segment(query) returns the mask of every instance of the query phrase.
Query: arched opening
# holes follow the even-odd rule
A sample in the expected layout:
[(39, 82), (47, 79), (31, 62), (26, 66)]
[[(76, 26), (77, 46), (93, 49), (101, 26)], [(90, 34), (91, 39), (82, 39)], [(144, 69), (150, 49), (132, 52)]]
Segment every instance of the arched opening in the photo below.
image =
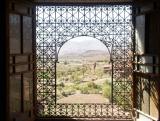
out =
[[(132, 80), (130, 77), (132, 71), (130, 61), (131, 63), (131, 58), (130, 54), (132, 50), (132, 41), (131, 37), (132, 27), (132, 6), (128, 5), (95, 5), (91, 6), (85, 5), (66, 5), (62, 6), (56, 5), (54, 6), (37, 6), (37, 29), (37, 41), (36, 46), (37, 50), (36, 54), (37, 62), (37, 86), (36, 90), (37, 94), (37, 115), (41, 117), (47, 116), (51, 117), (55, 117), (86, 118), (84, 117), (93, 118), (116, 118), (123, 117), (123, 119), (131, 119), (131, 92)], [(107, 47), (111, 47), (109, 52), (111, 53), (112, 75), (112, 104), (102, 104), (96, 103), (92, 104), (78, 103), (75, 104), (71, 103), (57, 103), (58, 92), (57, 90), (59, 82), (57, 80), (57, 68), (58, 57), (58, 53), (61, 47), (63, 48), (67, 41), (78, 36), (89, 36), (97, 39), (101, 41)], [(63, 83), (62, 85), (63, 89), (64, 87)]]
[(83, 36), (75, 38), (74, 38), (66, 42), (60, 49), (58, 54), (57, 73), (57, 103), (68, 103), (72, 104), (77, 103), (81, 104), (82, 103), (96, 103), (94, 104), (103, 103), (107, 104), (111, 103), (111, 99), (112, 93), (111, 95), (112, 85), (112, 69), (110, 61), (110, 52), (111, 48), (107, 48), (102, 42), (97, 39), (96, 39), (92, 37)]

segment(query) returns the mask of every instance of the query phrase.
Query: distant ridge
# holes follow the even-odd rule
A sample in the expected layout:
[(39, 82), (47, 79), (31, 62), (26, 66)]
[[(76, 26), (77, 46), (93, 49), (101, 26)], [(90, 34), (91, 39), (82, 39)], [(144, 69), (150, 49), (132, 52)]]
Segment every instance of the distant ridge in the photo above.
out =
[(107, 56), (108, 54), (109, 56), (108, 52), (101, 50), (88, 50), (84, 52), (80, 55), (82, 56), (86, 56), (84, 57), (90, 56), (88, 57), (92, 56), (105, 55)]
[(94, 61), (96, 58), (102, 60), (100, 59), (105, 59), (105, 57), (108, 61), (109, 56), (110, 56), (108, 52), (101, 50), (87, 50), (87, 51), (79, 53), (74, 52), (70, 53), (66, 53), (62, 55), (59, 56), (60, 59), (80, 59), (85, 58), (91, 60), (93, 59)]

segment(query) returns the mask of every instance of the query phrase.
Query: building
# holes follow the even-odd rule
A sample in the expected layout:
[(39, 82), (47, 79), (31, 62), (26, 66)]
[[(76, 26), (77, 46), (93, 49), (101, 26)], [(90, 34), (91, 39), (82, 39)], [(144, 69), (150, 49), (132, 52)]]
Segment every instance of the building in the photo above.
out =
[[(160, 4), (159, 0), (103, 0), (61, 0), (63, 1), (55, 0), (1, 0), (0, 9), (0, 26), (1, 34), (0, 32), (1, 47), (0, 54), (1, 58), (0, 63), (1, 68), (0, 78), (1, 82), (0, 87), (1, 98), (0, 108), (1, 112), (0, 120), (5, 121), (32, 121), (36, 119), (39, 120), (47, 120), (47, 118), (37, 118), (36, 111), (38, 106), (35, 105), (36, 92), (36, 82), (35, 49), (36, 44), (35, 35), (35, 5), (63, 5), (76, 3), (81, 4), (85, 3), (94, 5), (95, 4), (125, 4), (129, 4), (133, 5), (133, 25), (135, 29), (133, 38), (133, 53), (134, 51), (133, 60), (133, 70), (132, 75), (133, 79), (132, 92), (132, 108), (129, 110), (132, 110), (134, 119), (139, 118), (134, 114), (139, 113), (141, 117), (145, 117), (145, 120), (155, 120), (160, 121), (160, 60)], [(12, 103), (12, 95), (18, 95), (17, 102)], [(12, 94), (13, 90), (17, 90), (17, 94)], [(29, 89), (30, 87), (30, 92), (25, 92)], [(49, 120), (56, 120), (52, 118), (50, 119), (48, 118)]]

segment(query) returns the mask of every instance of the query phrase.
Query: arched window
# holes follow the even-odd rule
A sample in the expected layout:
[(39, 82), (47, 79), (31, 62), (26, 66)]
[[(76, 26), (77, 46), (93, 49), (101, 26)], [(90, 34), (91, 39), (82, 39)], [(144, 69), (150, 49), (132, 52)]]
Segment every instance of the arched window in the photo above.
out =
[[(132, 41), (131, 37), (132, 27), (132, 5), (68, 5), (62, 6), (37, 6), (36, 8), (37, 30), (36, 34), (37, 38), (37, 105), (44, 108), (37, 110), (37, 115), (41, 116), (58, 117), (56, 116), (77, 117), (107, 117), (105, 118), (114, 117), (120, 115), (125, 118), (130, 118), (131, 98), (131, 89), (132, 81), (130, 76), (132, 71), (130, 62), (132, 57), (131, 53), (132, 47), (131, 49)], [(99, 40), (108, 48), (110, 48), (110, 53), (112, 68), (112, 105), (98, 104), (91, 105), (71, 104), (61, 104), (57, 103), (57, 76), (57, 71), (58, 53), (61, 47), (69, 40), (80, 36), (88, 36)]]

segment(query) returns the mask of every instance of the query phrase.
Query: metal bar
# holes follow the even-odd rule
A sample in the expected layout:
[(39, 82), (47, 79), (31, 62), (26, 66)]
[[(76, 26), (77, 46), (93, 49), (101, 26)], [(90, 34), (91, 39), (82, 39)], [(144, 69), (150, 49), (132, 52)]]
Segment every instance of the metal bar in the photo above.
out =
[[(56, 102), (56, 82), (57, 77), (56, 72), (56, 61), (57, 47), (61, 48), (66, 42), (76, 36), (90, 36), (94, 38), (102, 37), (104, 40), (98, 39), (101, 41), (108, 47), (109, 42), (113, 46), (111, 54), (112, 58), (112, 105), (110, 106), (106, 106), (111, 108), (110, 112), (108, 108), (107, 110), (108, 113), (111, 112), (111, 116), (114, 117), (114, 110), (118, 111), (118, 114), (121, 115), (119, 107), (113, 105), (115, 102), (119, 103), (117, 100), (118, 96), (124, 100), (126, 100), (125, 94), (126, 96), (129, 92), (127, 89), (123, 90), (118, 89), (116, 92), (116, 83), (121, 85), (128, 84), (128, 86), (131, 86), (131, 81), (127, 81), (127, 76), (124, 77), (124, 73), (126, 68), (128, 67), (124, 65), (130, 60), (130, 56), (128, 56), (127, 49), (131, 51), (130, 44), (131, 44), (130, 39), (128, 41), (127, 37), (131, 37), (128, 33), (126, 29), (128, 24), (130, 27), (130, 23), (128, 20), (126, 16), (121, 16), (125, 21), (119, 22), (113, 22), (116, 21), (120, 21), (120, 15), (118, 13), (118, 19), (116, 19), (116, 10), (120, 8), (123, 14), (125, 15), (128, 7), (129, 16), (131, 13), (131, 7), (129, 6), (108, 5), (104, 4), (103, 6), (82, 6), (76, 5), (69, 6), (60, 6), (56, 5), (52, 6), (37, 6), (37, 23), (37, 28), (43, 30), (41, 32), (46, 30), (45, 26), (50, 26), (56, 34), (50, 36), (50, 33), (46, 34), (46, 32), (37, 35), (37, 51), (39, 48), (41, 55), (37, 54), (37, 58), (43, 66), (38, 67), (37, 71), (40, 72), (42, 70), (44, 74), (48, 69), (47, 68), (51, 69), (49, 73), (53, 74), (53, 77), (49, 77), (48, 81), (54, 81), (55, 85), (48, 83), (46, 83), (44, 77), (38, 79), (44, 81), (38, 84), (44, 84), (42, 89), (44, 93), (37, 93), (44, 98), (44, 95), (47, 95), (51, 97), (51, 101)], [(88, 104), (89, 112), (93, 117), (98, 116), (96, 108), (100, 106), (95, 105), (97, 104), (92, 105)], [(87, 23), (86, 14), (92, 11), (87, 11), (86, 7), (92, 8), (93, 18), (89, 18), (91, 22)], [(101, 15), (100, 19), (97, 15), (97, 9), (103, 7), (108, 9), (103, 10), (104, 17), (102, 20), (102, 10)], [(73, 107), (78, 109), (75, 115), (81, 116), (81, 104), (73, 105)], [(62, 110), (63, 105), (57, 104), (60, 107), (57, 109), (55, 105), (56, 111), (56, 116), (58, 116), (58, 110), (63, 117), (63, 108)], [(74, 6), (78, 13), (78, 18), (73, 17), (73, 11), (68, 12), (68, 9), (73, 10), (73, 7)], [(79, 21), (77, 23), (73, 22), (68, 22), (68, 18), (66, 18), (65, 14), (72, 14), (71, 20)], [(123, 41), (121, 44), (116, 38), (123, 35)], [(52, 86), (52, 89), (48, 93), (44, 90), (48, 86)], [(54, 48), (50, 50), (55, 54), (52, 55), (48, 54), (48, 48)], [(49, 43), (45, 38), (46, 36), (53, 40)], [(75, 28), (76, 26), (76, 31), (73, 33), (70, 27)], [(48, 17), (44, 17), (45, 12), (48, 12), (49, 16)], [(129, 104), (125, 101), (123, 106), (129, 106)], [(60, 31), (59, 27), (62, 27), (63, 32), (58, 32)], [(98, 30), (94, 31), (94, 27), (99, 27)], [(49, 67), (49, 62), (54, 65), (51, 67)], [(120, 25), (121, 30), (116, 30)], [(50, 104), (45, 103), (46, 108)], [(92, 109), (96, 113), (92, 115)], [(90, 27), (89, 32), (85, 32), (89, 29), (86, 27)], [(109, 24), (111, 20), (114, 24)], [(44, 99), (42, 102), (49, 101)], [(51, 108), (45, 109), (51, 111)], [(127, 117), (127, 116), (124, 112), (123, 115)], [(62, 11), (62, 7), (66, 10)], [(109, 30), (104, 31), (108, 27)], [(123, 31), (123, 34), (118, 32)], [(39, 38), (41, 42), (39, 45)], [(43, 14), (40, 17), (39, 14)], [(109, 17), (109, 13), (112, 17)], [(52, 16), (53, 20), (50, 20)], [(48, 113), (47, 116), (51, 116)], [(66, 21), (69, 23), (62, 22)], [(88, 16), (91, 17), (89, 13)], [(117, 53), (119, 51), (122, 53)], [(45, 60), (50, 60), (48, 62)], [(110, 8), (110, 12), (108, 12), (109, 10)], [(95, 26), (91, 25), (95, 24)], [(108, 38), (108, 36), (112, 36)], [(51, 92), (54, 90), (55, 92)], [(71, 112), (73, 113), (73, 109)], [(86, 30), (82, 29), (85, 28)]]
[(135, 109), (134, 109), (137, 113), (141, 114), (146, 117), (152, 120), (153, 121), (160, 121), (154, 117), (151, 116), (139, 110)]
[(32, 9), (33, 18), (32, 19), (32, 34), (33, 32), (32, 36), (33, 40), (32, 41), (32, 51), (33, 53), (32, 60), (34, 60), (33, 67), (33, 83), (32, 81), (33, 87), (33, 104), (34, 106), (32, 110), (35, 117), (36, 116), (37, 116), (38, 109), (36, 108), (38, 108), (37, 105), (37, 65), (36, 52), (36, 48), (37, 50), (36, 45), (36, 8), (35, 5)]

